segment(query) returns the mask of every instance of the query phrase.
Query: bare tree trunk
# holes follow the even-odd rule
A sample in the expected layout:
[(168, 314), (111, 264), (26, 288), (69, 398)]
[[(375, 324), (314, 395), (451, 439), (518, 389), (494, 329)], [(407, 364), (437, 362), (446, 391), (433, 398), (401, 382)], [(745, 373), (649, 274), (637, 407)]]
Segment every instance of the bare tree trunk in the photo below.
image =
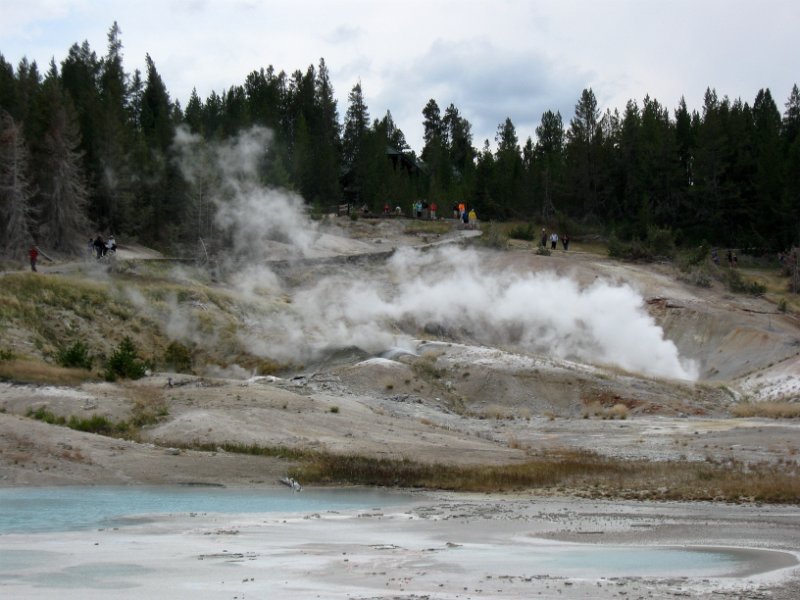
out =
[(31, 234), (32, 209), (31, 200), (34, 194), (27, 179), (28, 155), (21, 126), (17, 125), (11, 116), (4, 112), (0, 117), (0, 247), (3, 255), (13, 258), (21, 258), (25, 256), (33, 240)]

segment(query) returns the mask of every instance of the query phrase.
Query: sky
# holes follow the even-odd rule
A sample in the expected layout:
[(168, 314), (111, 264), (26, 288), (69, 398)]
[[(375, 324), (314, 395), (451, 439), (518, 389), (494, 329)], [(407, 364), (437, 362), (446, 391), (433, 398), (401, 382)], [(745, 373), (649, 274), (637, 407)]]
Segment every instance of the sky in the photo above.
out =
[(480, 148), (486, 139), (493, 145), (498, 126), (510, 117), (522, 144), (532, 136), (545, 111), (560, 111), (566, 128), (583, 89), (592, 88), (601, 111), (623, 109), (630, 99), (640, 104), (647, 94), (672, 111), (683, 96), (690, 110), (701, 110), (705, 89), (752, 104), (759, 89), (768, 88), (782, 114), (793, 85), (800, 82), (800, 2), (793, 0), (437, 0), (394, 2), (371, 0), (0, 0), (0, 54), (15, 67), (24, 56), (45, 72), (52, 58), (60, 65), (72, 45), (86, 40), (99, 57), (107, 53), (107, 34), (115, 20), (120, 25), (125, 71), (143, 70), (149, 53), (171, 96), (185, 106), (194, 87), (201, 99), (243, 83), (248, 73), (270, 65), (289, 74), (326, 60), (342, 120), (351, 88), (360, 81), (371, 118), (382, 118), (388, 109), (415, 151), (422, 150), (422, 108), (433, 98), (443, 112), (452, 103), (472, 125), (473, 145)]

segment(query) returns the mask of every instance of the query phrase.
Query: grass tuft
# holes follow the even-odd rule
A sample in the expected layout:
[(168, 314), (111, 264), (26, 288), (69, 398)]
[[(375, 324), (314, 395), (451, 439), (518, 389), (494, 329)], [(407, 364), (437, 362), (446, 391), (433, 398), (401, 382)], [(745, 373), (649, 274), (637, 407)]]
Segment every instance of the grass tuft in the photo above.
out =
[(776, 419), (800, 418), (800, 403), (784, 401), (764, 401), (760, 402), (742, 402), (733, 406), (731, 410), (732, 415), (739, 418), (756, 417), (760, 417)]

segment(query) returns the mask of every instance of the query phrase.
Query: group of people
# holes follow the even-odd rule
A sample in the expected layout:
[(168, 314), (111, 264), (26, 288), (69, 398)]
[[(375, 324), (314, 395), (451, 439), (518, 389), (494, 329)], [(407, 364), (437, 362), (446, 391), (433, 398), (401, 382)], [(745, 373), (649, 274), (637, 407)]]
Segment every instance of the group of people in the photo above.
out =
[(117, 246), (113, 235), (111, 235), (105, 240), (98, 234), (94, 240), (89, 239), (88, 246), (89, 255), (99, 259), (105, 256), (110, 252), (116, 252)]
[(555, 231), (548, 236), (546, 229), (542, 227), (540, 242), (541, 247), (546, 249), (549, 241), (551, 250), (556, 250), (558, 245), (559, 240), (561, 241), (564, 251), (568, 250), (570, 240), (568, 235), (566, 234), (560, 237)]
[[(733, 268), (738, 266), (738, 259), (735, 253), (729, 248), (726, 255), (727, 261), (729, 267)], [(716, 247), (715, 247), (711, 249), (711, 257), (712, 261), (715, 265), (719, 266), (720, 262), (718, 251)]]
[(412, 214), (416, 219), (427, 218), (431, 220), (436, 220), (438, 207), (435, 202), (429, 203), (424, 200), (417, 200), (412, 205)]
[(462, 202), (453, 203), (453, 218), (462, 223), (463, 223), (464, 228), (471, 229), (475, 229), (477, 225), (477, 215), (474, 208), (467, 210), (466, 205)]

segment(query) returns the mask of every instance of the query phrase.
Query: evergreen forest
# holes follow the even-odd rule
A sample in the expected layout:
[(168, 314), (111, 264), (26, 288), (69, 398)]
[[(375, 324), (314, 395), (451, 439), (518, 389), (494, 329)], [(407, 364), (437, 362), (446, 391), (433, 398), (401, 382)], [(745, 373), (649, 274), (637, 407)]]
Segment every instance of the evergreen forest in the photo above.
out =
[(706, 243), (758, 253), (781, 251), (798, 244), (800, 233), (800, 92), (795, 84), (785, 101), (775, 100), (770, 89), (757, 90), (752, 104), (706, 90), (701, 111), (689, 111), (684, 98), (672, 110), (651, 97), (602, 111), (591, 88), (583, 90), (576, 100), (574, 115), (545, 111), (533, 139), (519, 140), (511, 118), (498, 124), (494, 144), (473, 140), (471, 125), (455, 105), (431, 99), (421, 109), (425, 146), (412, 150), (390, 114), (371, 117), (360, 82), (353, 85), (341, 116), (325, 61), (288, 74), (271, 66), (253, 71), (239, 84), (201, 99), (194, 91), (184, 107), (171, 98), (151, 56), (147, 55), (145, 72), (125, 72), (120, 29), (115, 22), (109, 31), (106, 51), (101, 57), (86, 43), (73, 45), (59, 65), (53, 59), (45, 70), (23, 58), (16, 67), (0, 56), (0, 256), (21, 257), (32, 242), (56, 252), (79, 253), (97, 232), (176, 252), (216, 235), (209, 195), (213, 176), (187, 177), (176, 155), (176, 142), (189, 136), (201, 144), (225, 143), (256, 127), (270, 132), (258, 171), (263, 186), (295, 191), (315, 215), (348, 203), (380, 214), (385, 204), (408, 208), (417, 199), (438, 203), (442, 215), (457, 201), (475, 208), (480, 219), (541, 224), (575, 235), (589, 231), (630, 241), (667, 232), (679, 246)]

